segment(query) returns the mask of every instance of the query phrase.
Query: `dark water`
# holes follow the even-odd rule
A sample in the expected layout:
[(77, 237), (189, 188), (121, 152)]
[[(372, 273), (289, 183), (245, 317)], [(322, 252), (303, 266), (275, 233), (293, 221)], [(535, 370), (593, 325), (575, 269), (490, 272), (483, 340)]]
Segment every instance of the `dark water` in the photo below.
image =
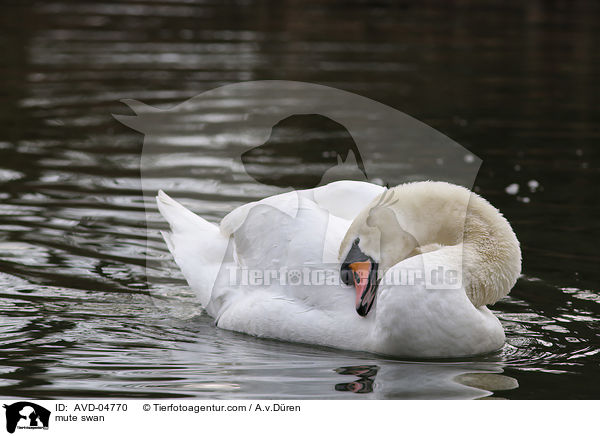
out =
[[(398, 2), (253, 2), (141, 1), (121, 2), (3, 1), (0, 17), (0, 200), (0, 396), (38, 398), (108, 397), (297, 398), (474, 398), (490, 396), (514, 399), (599, 397), (600, 329), (597, 243), (600, 235), (598, 143), (600, 139), (598, 5), (582, 2)], [(523, 275), (509, 296), (493, 307), (507, 331), (507, 345), (497, 354), (458, 361), (404, 362), (368, 355), (258, 339), (217, 329), (194, 302), (177, 272), (149, 268), (153, 285), (146, 284), (146, 259), (169, 259), (164, 244), (155, 236), (146, 244), (146, 215), (139, 177), (143, 136), (117, 122), (110, 114), (132, 114), (119, 100), (129, 98), (166, 108), (223, 84), (261, 79), (298, 80), (336, 87), (374, 99), (416, 117), (460, 143), (483, 160), (474, 188), (505, 213), (523, 245)], [(162, 168), (150, 177), (151, 189), (165, 188), (206, 217), (217, 220), (239, 204), (271, 193), (264, 184), (241, 183), (228, 175), (230, 163), (222, 158), (222, 147), (208, 145), (195, 177), (173, 180), (169, 171), (187, 159), (185, 147), (174, 140)], [(154, 212), (149, 225), (152, 230), (164, 226)], [(214, 119), (222, 123), (223, 108), (215, 103)], [(399, 174), (386, 182), (401, 183)]]

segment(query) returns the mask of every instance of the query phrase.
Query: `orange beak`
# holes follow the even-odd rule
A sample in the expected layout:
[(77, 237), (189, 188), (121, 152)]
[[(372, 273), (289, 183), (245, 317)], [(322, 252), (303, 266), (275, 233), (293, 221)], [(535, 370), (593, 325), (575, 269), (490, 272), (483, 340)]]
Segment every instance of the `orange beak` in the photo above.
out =
[(349, 265), (349, 266), (353, 273), (353, 276), (356, 293), (356, 306), (358, 307), (361, 299), (369, 283), (369, 278), (372, 266), (371, 262), (367, 260), (368, 261), (363, 261), (355, 262)]
[(342, 282), (348, 285), (354, 285), (356, 292), (355, 305), (357, 313), (361, 316), (367, 316), (375, 300), (378, 286), (378, 263), (374, 261), (371, 257), (363, 253), (360, 248), (357, 241), (353, 244), (341, 266), (340, 273)]

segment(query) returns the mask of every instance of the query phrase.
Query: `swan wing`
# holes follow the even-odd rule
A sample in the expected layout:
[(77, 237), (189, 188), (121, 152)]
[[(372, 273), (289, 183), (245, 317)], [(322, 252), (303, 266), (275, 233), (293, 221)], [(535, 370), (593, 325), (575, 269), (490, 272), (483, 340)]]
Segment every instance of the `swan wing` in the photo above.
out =
[(358, 181), (338, 181), (311, 190), (303, 191), (311, 195), (316, 204), (333, 215), (343, 219), (352, 221), (371, 201), (385, 190), (385, 187), (370, 183)]
[(366, 182), (354, 181), (337, 181), (316, 188), (289, 192), (265, 198), (259, 201), (248, 203), (237, 208), (224, 217), (220, 225), (220, 229), (224, 236), (229, 236), (243, 224), (251, 209), (258, 205), (267, 205), (277, 209), (291, 217), (296, 217), (300, 203), (300, 199), (307, 199), (313, 201), (318, 207), (339, 218), (352, 221), (362, 210), (368, 204), (378, 195), (385, 191), (384, 187)]

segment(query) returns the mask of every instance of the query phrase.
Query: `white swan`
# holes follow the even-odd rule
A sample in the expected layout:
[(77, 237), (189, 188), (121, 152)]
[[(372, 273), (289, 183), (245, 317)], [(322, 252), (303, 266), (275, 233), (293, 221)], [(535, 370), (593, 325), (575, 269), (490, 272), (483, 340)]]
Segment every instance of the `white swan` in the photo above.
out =
[(285, 193), (241, 206), (226, 216), (218, 227), (197, 216), (161, 191), (157, 198), (159, 210), (170, 224), (171, 232), (162, 232), (168, 247), (188, 282), (219, 327), (263, 337), (404, 357), (457, 357), (489, 352), (503, 347), (505, 336), (501, 324), (486, 306), (507, 295), (522, 269), (519, 242), (506, 219), (484, 199), (464, 188), (444, 182), (422, 182), (406, 184), (390, 189), (363, 182), (341, 181), (313, 189)]

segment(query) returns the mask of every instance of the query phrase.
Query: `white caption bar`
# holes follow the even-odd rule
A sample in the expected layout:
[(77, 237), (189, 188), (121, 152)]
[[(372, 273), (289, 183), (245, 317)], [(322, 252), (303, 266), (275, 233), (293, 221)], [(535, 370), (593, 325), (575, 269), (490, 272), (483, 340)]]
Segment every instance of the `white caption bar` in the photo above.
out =
[(385, 434), (402, 435), (439, 434), (481, 435), (534, 434), (554, 435), (575, 434), (595, 429), (595, 413), (599, 405), (599, 401), (526, 401), (471, 401), (279, 401), (262, 400), (258, 401), (134, 400), (82, 400), (48, 401), (4, 399), (0, 434), (14, 434), (19, 436), (82, 435), (119, 435), (133, 432), (145, 435), (221, 435), (225, 434), (262, 435), (315, 434), (372, 435)]

